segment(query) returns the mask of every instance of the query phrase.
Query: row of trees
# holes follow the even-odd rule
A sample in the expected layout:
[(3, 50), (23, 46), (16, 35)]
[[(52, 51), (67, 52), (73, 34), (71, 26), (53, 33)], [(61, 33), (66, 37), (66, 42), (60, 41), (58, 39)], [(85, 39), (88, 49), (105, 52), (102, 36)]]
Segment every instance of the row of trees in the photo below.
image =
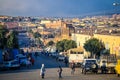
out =
[(76, 48), (77, 46), (76, 47), (76, 42), (72, 40), (69, 40), (65, 39), (61, 41), (59, 41), (57, 42), (56, 47), (59, 52), (67, 51), (68, 50), (72, 48)]
[(6, 26), (0, 25), (0, 49), (11, 48), (19, 48), (17, 35), (19, 34), (15, 31), (9, 31), (9, 30), (4, 27)]
[[(84, 45), (85, 46), (83, 46), (85, 50), (91, 53), (91, 56), (89, 57), (93, 57), (95, 54), (96, 57), (100, 57), (100, 55), (105, 55), (110, 53), (109, 50), (106, 50), (105, 47), (104, 43), (98, 39), (96, 38), (92, 38), (88, 40), (87, 40)], [(76, 47), (76, 42), (72, 40), (68, 40), (64, 39), (65, 40), (59, 41), (57, 42), (56, 45), (57, 50), (61, 52), (66, 51), (72, 48), (76, 48), (77, 46)], [(53, 42), (50, 42), (50, 44), (53, 44)]]

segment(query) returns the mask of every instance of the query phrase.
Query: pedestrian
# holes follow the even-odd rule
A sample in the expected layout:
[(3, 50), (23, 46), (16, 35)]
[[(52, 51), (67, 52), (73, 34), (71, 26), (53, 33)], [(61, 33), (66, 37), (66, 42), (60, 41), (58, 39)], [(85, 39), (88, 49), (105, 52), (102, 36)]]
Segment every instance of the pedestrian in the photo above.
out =
[(32, 65), (34, 65), (34, 61), (35, 62), (33, 57), (32, 59), (31, 57), (31, 61)]
[(75, 71), (75, 63), (73, 61), (71, 64), (71, 74), (73, 75)]
[(62, 78), (62, 67), (60, 65), (58, 71), (59, 78)]
[(68, 64), (68, 60), (66, 56), (65, 58), (65, 65), (67, 68)]
[(43, 80), (44, 78), (46, 69), (45, 71), (45, 68), (43, 63), (42, 66), (40, 70), (40, 74), (42, 78)]
[(101, 68), (101, 73), (103, 74), (107, 72), (106, 65), (106, 61), (103, 61)]

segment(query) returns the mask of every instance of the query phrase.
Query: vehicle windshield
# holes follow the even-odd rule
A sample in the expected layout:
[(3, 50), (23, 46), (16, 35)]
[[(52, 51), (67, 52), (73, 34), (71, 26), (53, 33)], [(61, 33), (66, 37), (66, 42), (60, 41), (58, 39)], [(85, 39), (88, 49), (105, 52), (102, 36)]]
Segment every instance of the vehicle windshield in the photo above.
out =
[(96, 63), (96, 60), (86, 60), (86, 63)]

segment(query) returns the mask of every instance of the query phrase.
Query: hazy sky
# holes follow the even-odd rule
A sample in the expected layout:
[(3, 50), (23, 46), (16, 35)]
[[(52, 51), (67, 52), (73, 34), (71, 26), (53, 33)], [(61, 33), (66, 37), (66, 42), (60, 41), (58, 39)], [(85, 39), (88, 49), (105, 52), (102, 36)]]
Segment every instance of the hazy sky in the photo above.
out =
[(116, 1), (118, 0), (0, 0), (0, 15), (4, 15), (17, 16), (74, 16), (90, 14), (101, 12), (105, 12), (114, 10), (114, 6), (112, 4)]

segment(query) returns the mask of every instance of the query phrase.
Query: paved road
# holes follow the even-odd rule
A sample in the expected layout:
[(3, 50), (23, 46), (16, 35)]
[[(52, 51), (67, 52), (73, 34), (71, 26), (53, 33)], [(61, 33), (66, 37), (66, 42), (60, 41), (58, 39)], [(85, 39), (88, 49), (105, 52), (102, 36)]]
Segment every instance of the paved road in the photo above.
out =
[(81, 69), (79, 68), (77, 68), (75, 74), (73, 75), (69, 74), (71, 73), (71, 70), (68, 68), (63, 66), (65, 65), (61, 62), (59, 62), (55, 61), (55, 59), (41, 55), (40, 57), (36, 59), (36, 64), (29, 69), (24, 68), (24, 69), (19, 70), (15, 70), (7, 71), (0, 72), (0, 80), (42, 80), (40, 77), (39, 72), (40, 74), (40, 68), (42, 63), (44, 63), (46, 67), (46, 72), (45, 79), (43, 80), (59, 80), (58, 78), (58, 74), (57, 69), (58, 69), (58, 65), (62, 65), (63, 69), (63, 75), (62, 73), (63, 78), (61, 80), (120, 80), (120, 77), (118, 77), (114, 74), (95, 74), (89, 73), (85, 75), (83, 74), (81, 74)]

